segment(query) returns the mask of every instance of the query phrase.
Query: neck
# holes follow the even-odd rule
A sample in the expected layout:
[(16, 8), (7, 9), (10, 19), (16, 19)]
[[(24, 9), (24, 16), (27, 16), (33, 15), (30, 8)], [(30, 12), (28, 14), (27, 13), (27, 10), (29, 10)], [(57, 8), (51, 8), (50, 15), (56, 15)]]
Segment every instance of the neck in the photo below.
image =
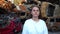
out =
[(35, 21), (39, 21), (38, 17), (33, 17), (31, 18)]

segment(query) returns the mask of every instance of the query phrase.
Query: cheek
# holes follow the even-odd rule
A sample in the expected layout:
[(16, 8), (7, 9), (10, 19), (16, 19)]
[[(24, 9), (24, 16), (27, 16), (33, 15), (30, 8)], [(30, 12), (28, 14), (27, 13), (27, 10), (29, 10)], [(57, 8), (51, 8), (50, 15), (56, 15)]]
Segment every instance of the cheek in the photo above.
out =
[(36, 13), (32, 12), (30, 13), (33, 15)]
[(40, 13), (41, 12), (38, 12), (38, 16)]

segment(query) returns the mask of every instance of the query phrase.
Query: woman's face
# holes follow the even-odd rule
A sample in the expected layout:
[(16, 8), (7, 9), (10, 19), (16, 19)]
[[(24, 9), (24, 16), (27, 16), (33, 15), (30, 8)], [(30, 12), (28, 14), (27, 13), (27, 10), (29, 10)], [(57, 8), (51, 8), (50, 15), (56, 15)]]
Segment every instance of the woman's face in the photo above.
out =
[(40, 12), (39, 13), (39, 8), (38, 7), (34, 7), (33, 6), (32, 11), (31, 13), (33, 17), (38, 17)]

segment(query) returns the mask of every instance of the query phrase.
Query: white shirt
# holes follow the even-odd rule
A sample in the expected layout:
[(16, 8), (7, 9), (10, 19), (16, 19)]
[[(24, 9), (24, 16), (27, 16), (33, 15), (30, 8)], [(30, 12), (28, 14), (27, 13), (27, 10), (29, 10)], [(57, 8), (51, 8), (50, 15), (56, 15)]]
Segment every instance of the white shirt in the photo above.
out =
[(48, 32), (45, 22), (42, 20), (41, 19), (37, 22), (31, 19), (27, 19), (29, 20), (26, 20), (23, 28), (22, 34), (48, 34)]

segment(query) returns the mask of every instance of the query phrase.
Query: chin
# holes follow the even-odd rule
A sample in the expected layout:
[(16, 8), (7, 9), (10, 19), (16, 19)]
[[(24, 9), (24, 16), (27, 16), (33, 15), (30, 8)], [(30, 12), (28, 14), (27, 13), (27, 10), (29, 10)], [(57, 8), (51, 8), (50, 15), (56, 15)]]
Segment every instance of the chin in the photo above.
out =
[(34, 17), (38, 17), (36, 14)]

